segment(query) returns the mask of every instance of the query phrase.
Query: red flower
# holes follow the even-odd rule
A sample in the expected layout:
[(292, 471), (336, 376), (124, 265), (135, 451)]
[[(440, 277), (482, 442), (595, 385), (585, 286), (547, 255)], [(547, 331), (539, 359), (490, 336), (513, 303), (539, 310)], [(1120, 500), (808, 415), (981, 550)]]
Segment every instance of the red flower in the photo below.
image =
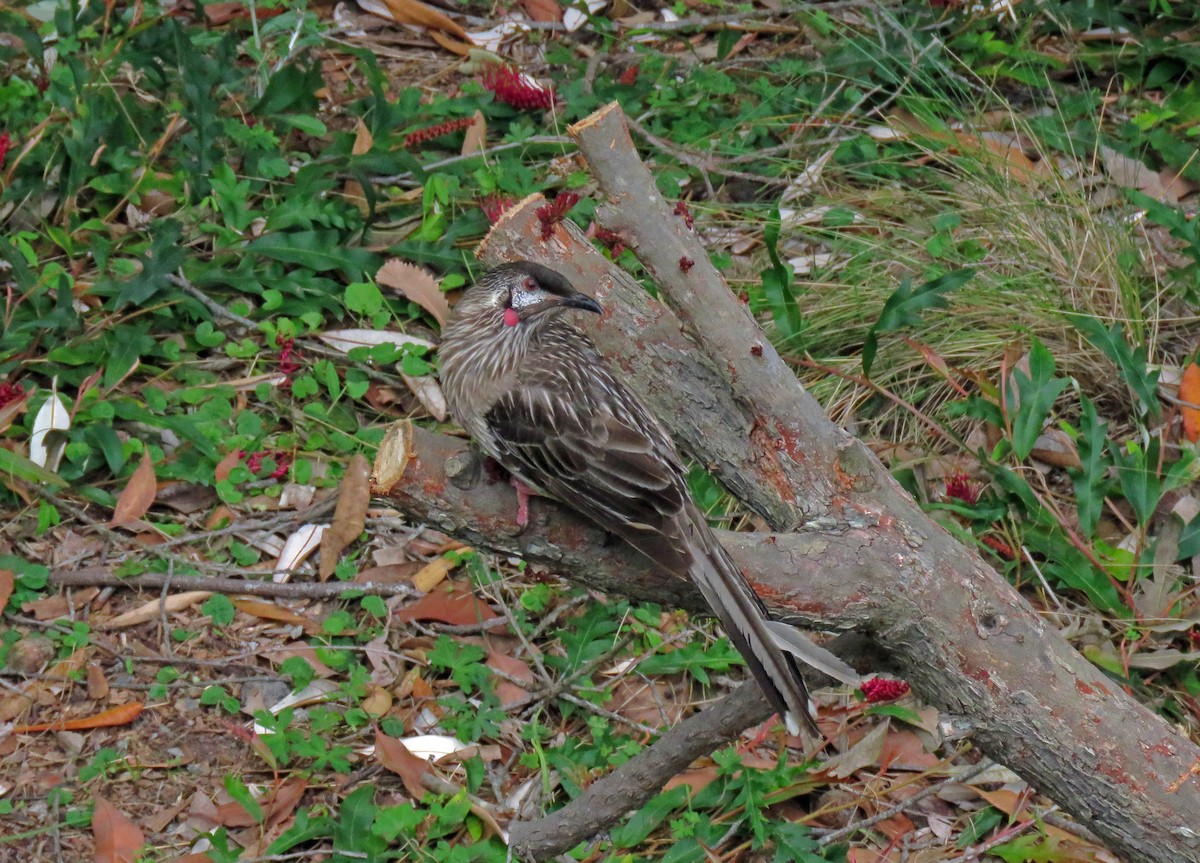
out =
[(625, 86), (631, 86), (636, 83), (640, 69), (640, 65), (635, 63), (624, 70), (618, 80), (618, 83)]
[(542, 86), (510, 65), (493, 64), (484, 71), (481, 81), (483, 87), (494, 94), (497, 100), (523, 111), (548, 110), (554, 107), (556, 97), (553, 89)]
[(541, 223), (541, 239), (546, 240), (552, 236), (554, 226), (563, 220), (566, 214), (579, 200), (579, 195), (573, 192), (562, 192), (557, 195), (553, 201), (535, 210), (535, 214)]
[(972, 506), (978, 501), (982, 488), (977, 484), (971, 482), (966, 474), (960, 471), (948, 477), (945, 482), (944, 496), (949, 499), (954, 499)]
[(905, 681), (875, 677), (863, 682), (860, 688), (869, 704), (896, 700), (909, 692), (910, 686)]
[(516, 199), (508, 196), (496, 195), (495, 194), (484, 197), (480, 203), (481, 208), (491, 224), (496, 224), (502, 215), (516, 203)]
[[(0, 409), (23, 398), (25, 394), (23, 386), (18, 383), (4, 383), (0, 385)], [(4, 160), (0, 156), (0, 166)]]
[(301, 369), (300, 354), (294, 347), (294, 339), (284, 338), (281, 334), (277, 334), (275, 340), (276, 344), (281, 350), (278, 364), (280, 373), (288, 377)]
[(475, 121), (474, 117), (447, 121), (409, 133), (405, 138), (403, 146), (409, 148), (451, 133), (467, 129), (473, 125)]
[(621, 255), (625, 248), (624, 238), (618, 233), (596, 225), (593, 232), (594, 238), (610, 249), (612, 256), (614, 260)]
[(688, 272), (695, 266), (695, 261), (687, 256), (681, 256), (678, 263), (680, 270), (684, 273)]
[(276, 466), (269, 476), (270, 479), (278, 480), (287, 475), (291, 465), (291, 456), (283, 450), (261, 450), (249, 454), (242, 452), (241, 456), (250, 472), (256, 474), (262, 470), (263, 462), (268, 458), (274, 461)]
[(11, 138), (9, 132), (0, 133), (0, 168), (3, 168), (6, 160), (7, 154), (11, 148), (12, 144)]
[(678, 201), (675, 206), (673, 213), (674, 215), (684, 217), (685, 225), (690, 231), (693, 227), (694, 219), (686, 203), (682, 201)]
[(981, 538), (982, 543), (994, 551), (1003, 558), (1009, 560), (1016, 560), (1017, 556), (1016, 552), (1013, 547), (997, 537), (990, 535), (986, 535)]

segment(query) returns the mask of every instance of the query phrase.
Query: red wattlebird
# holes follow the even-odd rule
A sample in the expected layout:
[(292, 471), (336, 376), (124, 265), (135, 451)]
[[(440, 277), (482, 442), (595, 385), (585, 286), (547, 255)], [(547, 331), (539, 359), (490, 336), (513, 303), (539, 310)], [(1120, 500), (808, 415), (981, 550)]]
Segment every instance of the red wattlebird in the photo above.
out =
[(452, 414), (478, 444), (521, 483), (576, 510), (624, 540), (667, 571), (692, 578), (792, 734), (805, 728), (820, 740), (796, 657), (847, 682), (857, 683), (854, 671), (790, 626), (768, 619), (765, 607), (719, 542), (689, 494), (684, 467), (666, 430), (634, 394), (609, 371), (590, 339), (561, 316), (570, 309), (600, 312), (599, 305), (555, 271), (528, 261), (495, 267), (464, 293), (444, 331), (439, 353), (442, 383)]

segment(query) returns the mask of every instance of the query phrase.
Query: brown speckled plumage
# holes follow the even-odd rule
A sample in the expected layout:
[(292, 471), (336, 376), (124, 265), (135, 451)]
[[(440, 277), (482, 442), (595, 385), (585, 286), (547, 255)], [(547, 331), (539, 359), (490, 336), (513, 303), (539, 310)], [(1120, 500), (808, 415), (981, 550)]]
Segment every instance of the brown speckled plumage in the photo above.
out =
[(442, 382), (452, 414), (485, 451), (529, 487), (578, 511), (625, 540), (667, 571), (692, 577), (762, 687), (794, 734), (802, 725), (816, 734), (807, 692), (792, 655), (780, 648), (779, 624), (768, 621), (763, 604), (713, 534), (689, 494), (684, 467), (666, 431), (638, 398), (611, 373), (589, 338), (561, 317), (569, 307), (600, 311), (595, 302), (576, 292), (563, 276), (542, 266), (524, 262), (495, 268), (465, 293), (444, 331), (439, 352)]

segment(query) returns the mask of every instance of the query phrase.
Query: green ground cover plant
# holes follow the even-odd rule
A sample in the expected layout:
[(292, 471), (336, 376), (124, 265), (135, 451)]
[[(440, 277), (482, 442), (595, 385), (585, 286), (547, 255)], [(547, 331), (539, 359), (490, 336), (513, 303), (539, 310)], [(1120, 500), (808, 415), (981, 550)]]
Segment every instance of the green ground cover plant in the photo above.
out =
[[(269, 577), (291, 532), (321, 518), (396, 416), (442, 425), (413, 383), (435, 373), (436, 313), (375, 277), (389, 257), (426, 267), (450, 296), (479, 273), (471, 250), (506, 204), (534, 192), (580, 195), (566, 216), (588, 229), (597, 202), (563, 129), (609, 101), (620, 100), (665, 196), (686, 200), (713, 257), (832, 416), (869, 442), (950, 531), (976, 545), (1099, 666), (1194, 738), (1197, 732), (1195, 559), (1200, 556), (1199, 469), (1181, 380), (1195, 361), (1200, 238), (1190, 212), (1198, 186), (1195, 9), (1159, 0), (1150, 3), (1022, 5), (990, 15), (951, 3), (794, 10), (781, 32), (637, 29), (609, 9), (592, 13), (582, 36), (535, 29), (516, 50), (536, 84), (481, 51), (459, 58), (427, 44), (406, 54), (336, 23), (328, 7), (288, 1), (213, 23), (212, 10), (46, 2), (0, 11), (0, 508), (0, 572), (9, 573), (0, 651), (3, 722), (34, 723), (136, 702), (146, 708), (134, 735), (104, 730), (103, 745), (43, 733), (8, 736), (17, 787), (0, 796), (0, 817), (12, 820), (0, 846), (96, 850), (110, 799), (147, 829), (140, 860), (175, 860), (192, 849), (215, 862), (322, 853), (335, 860), (504, 860), (489, 806), (554, 808), (740, 673), (737, 651), (710, 627), (658, 606), (595, 598), (519, 563), (450, 546), (390, 512), (371, 512), (328, 575), (347, 592), (329, 600), (253, 605), (225, 590), (116, 630), (110, 623), (137, 603), (123, 590), (69, 606), (50, 572), (102, 565), (114, 576)], [(702, 861), (714, 855), (837, 861), (898, 849), (906, 813), (848, 833), (839, 812), (868, 811), (906, 781), (875, 760), (834, 778), (761, 739), (730, 748), (573, 857)], [(473, 595), (508, 627), (498, 649), (483, 618), (404, 617), (415, 596), (356, 593), (358, 575), (417, 562), (453, 572), (452, 602)], [(991, 801), (946, 815), (945, 858), (984, 847), (1003, 860), (1074, 860), (1041, 821), (1010, 839), (1008, 813)], [(451, 789), (409, 788), (377, 749), (419, 731), (468, 743)], [(856, 735), (882, 722), (907, 746), (929, 722), (912, 696), (891, 705), (844, 692), (835, 712)], [(752, 519), (699, 467), (692, 488), (714, 519), (742, 527)], [(151, 816), (193, 796), (216, 800), (199, 835)], [(922, 781), (933, 782), (969, 754), (944, 743), (921, 753)], [(347, 329), (400, 332), (404, 339), (340, 349), (323, 337)], [(597, 232), (596, 244), (640, 278), (634, 252)], [(153, 492), (130, 520), (117, 518), (133, 487)], [(486, 128), (483, 153), (463, 151), (464, 138)], [(714, 2), (711, 14), (763, 12)], [(62, 774), (46, 781), (38, 759)]]

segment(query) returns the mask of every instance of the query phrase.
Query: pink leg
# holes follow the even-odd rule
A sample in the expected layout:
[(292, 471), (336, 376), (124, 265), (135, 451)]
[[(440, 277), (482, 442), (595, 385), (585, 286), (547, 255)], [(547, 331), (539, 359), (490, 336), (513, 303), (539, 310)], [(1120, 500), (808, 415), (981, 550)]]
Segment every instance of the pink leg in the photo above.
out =
[(536, 492), (516, 477), (512, 475), (510, 482), (517, 494), (518, 499), (517, 518), (518, 525), (522, 528), (527, 526), (529, 518), (528, 503), (531, 496), (536, 495)]

